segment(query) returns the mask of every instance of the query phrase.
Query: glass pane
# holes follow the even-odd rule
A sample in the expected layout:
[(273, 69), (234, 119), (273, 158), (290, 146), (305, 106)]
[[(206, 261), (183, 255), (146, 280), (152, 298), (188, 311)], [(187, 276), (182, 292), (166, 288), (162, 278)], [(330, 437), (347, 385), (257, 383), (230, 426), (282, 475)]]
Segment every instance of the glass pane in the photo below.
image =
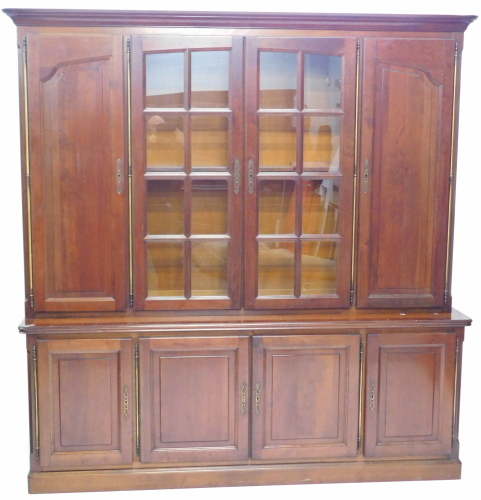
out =
[(337, 109), (341, 107), (341, 80), (342, 60), (342, 56), (332, 56), (316, 54), (304, 54), (304, 109)]
[(259, 167), (261, 171), (294, 171), (296, 166), (296, 156), (297, 118), (293, 116), (265, 115), (259, 117)]
[(339, 188), (339, 179), (325, 179), (323, 180), (303, 180), (302, 223), (302, 234), (338, 234)]
[(304, 116), (304, 123), (303, 154), (303, 171), (316, 171), (321, 172), (326, 171), (335, 172), (339, 171), (339, 155), (340, 131), (341, 117), (312, 116)]
[(191, 120), (192, 135), (191, 142), (191, 160), (193, 169), (207, 169), (211, 167), (227, 169), (228, 161), (228, 117), (222, 116), (192, 115)]
[(258, 244), (258, 296), (288, 296), (292, 297), (294, 294), (294, 254), (295, 250), (293, 242), (279, 241), (260, 241)]
[(155, 108), (184, 108), (184, 52), (172, 52), (170, 53), (150, 54), (146, 56), (146, 107)]
[(178, 115), (151, 115), (146, 117), (146, 160), (147, 168), (153, 170), (159, 169), (164, 170), (182, 170), (184, 166), (184, 126), (183, 117)]
[(208, 241), (206, 242), (192, 242), (192, 279), (191, 283), (192, 289), (192, 296), (227, 296), (227, 257), (228, 241)]
[(228, 188), (227, 181), (223, 180), (194, 180), (192, 184), (192, 203), (191, 226), (191, 233), (196, 235), (203, 234), (212, 234), (223, 235), (227, 234), (228, 228)]
[(263, 235), (270, 234), (295, 234), (295, 182), (286, 180), (261, 180), (259, 188), (259, 234)]
[(147, 242), (147, 278), (148, 296), (184, 297), (184, 244), (181, 242)]
[(288, 52), (272, 52), (260, 51), (259, 101), (260, 99), (259, 108), (278, 109), (297, 109), (297, 54)]
[(155, 181), (148, 181), (147, 190), (147, 235), (184, 235), (184, 190), (183, 181), (179, 180), (157, 180)]
[(229, 73), (229, 51), (197, 51), (191, 53), (191, 104), (192, 108), (228, 108)]
[(308, 295), (337, 294), (337, 273), (338, 269), (337, 260), (337, 251), (338, 243), (334, 241), (302, 241), (301, 272), (301, 293), (303, 296)]

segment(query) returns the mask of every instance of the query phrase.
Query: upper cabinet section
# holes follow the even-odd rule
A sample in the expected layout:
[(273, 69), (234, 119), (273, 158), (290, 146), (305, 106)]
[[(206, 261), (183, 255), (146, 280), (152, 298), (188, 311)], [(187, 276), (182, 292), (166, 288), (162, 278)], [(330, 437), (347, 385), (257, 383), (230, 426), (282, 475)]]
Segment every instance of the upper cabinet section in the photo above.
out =
[(24, 47), (21, 67), (25, 228), (27, 264), (27, 315), (58, 312), (71, 313), (132, 311), (296, 310), (418, 308), (449, 312), (459, 81), (463, 33), (474, 16), (418, 16), (81, 11), (10, 10), (5, 11), (19, 27), (19, 45)]
[(455, 57), (455, 41), (449, 40), (411, 39), (367, 39), (365, 47), (363, 89), (361, 166), (363, 177), (360, 195), (359, 257), (357, 307), (438, 307), (443, 306), (448, 255), (447, 248), (448, 227), (450, 223), (449, 204), (449, 185), (453, 159), (453, 101)]
[(122, 37), (109, 35), (29, 35), (27, 39), (28, 97), (24, 105), (28, 111), (28, 154), (26, 158), (31, 187), (32, 275), (35, 311), (112, 311), (125, 309), (127, 292), (127, 204), (124, 113), (123, 54)]

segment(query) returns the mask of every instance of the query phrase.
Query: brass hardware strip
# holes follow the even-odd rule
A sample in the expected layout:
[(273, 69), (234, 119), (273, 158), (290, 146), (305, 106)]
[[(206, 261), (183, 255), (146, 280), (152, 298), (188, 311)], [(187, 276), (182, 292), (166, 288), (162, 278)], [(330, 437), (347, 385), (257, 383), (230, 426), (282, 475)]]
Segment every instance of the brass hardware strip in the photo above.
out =
[(258, 381), (255, 386), (255, 414), (258, 415), (260, 414), (261, 404), (261, 391), (260, 384)]
[(455, 363), (454, 384), (453, 407), (453, 417), (452, 440), (452, 448), (455, 443), (455, 436), (458, 420), (457, 406), (458, 390), (458, 381), (459, 359), (459, 338), (457, 338), (455, 348)]
[(140, 389), (139, 366), (139, 346), (137, 342), (135, 345), (135, 377), (136, 399), (136, 455), (140, 457)]
[(38, 384), (38, 370), (37, 351), (37, 347), (35, 344), (32, 348), (32, 359), (33, 381), (33, 389), (34, 417), (34, 446), (35, 458), (38, 460), (40, 456), (39, 437), (39, 407)]
[(254, 177), (254, 160), (250, 159), (248, 163), (248, 188), (249, 194), (253, 194), (254, 192), (254, 182), (255, 184)]
[(371, 414), (372, 413), (374, 413), (376, 406), (376, 392), (375, 381), (371, 379), (370, 384), (370, 400), (369, 405)]
[(360, 101), (359, 97), (360, 91), (360, 41), (358, 39), (356, 49), (356, 72), (355, 95), (355, 122), (354, 145), (354, 166), (353, 189), (352, 231), (351, 254), (351, 267), (350, 300), (350, 304), (353, 304), (354, 298), (355, 268), (355, 249), (357, 209), (358, 169), (359, 141), (359, 111)]
[(456, 111), (458, 105), (457, 98), (458, 59), (458, 42), (455, 46), (453, 85), (453, 100), (451, 129), (451, 151), (450, 164), (449, 183), (448, 206), (448, 227), (447, 238), (446, 257), (445, 278), (444, 301), (445, 305), (447, 302), (449, 291), (450, 273), (451, 267), (450, 262), (451, 258), (452, 230), (453, 205), (454, 189), (453, 190), (455, 154), (454, 155), (455, 142)]
[(29, 285), (29, 295), (30, 307), (34, 309), (34, 298), (33, 259), (33, 243), (32, 216), (31, 209), (32, 205), (31, 200), (31, 182), (30, 161), (29, 144), (30, 140), (29, 133), (29, 112), (27, 66), (27, 37), (23, 38), (22, 52), (24, 107), (24, 119), (25, 147), (24, 151), (26, 184), (27, 226), (28, 277)]
[(234, 192), (236, 195), (239, 194), (240, 188), (240, 164), (239, 159), (236, 158), (234, 162)]
[(240, 387), (240, 412), (242, 416), (246, 415), (247, 411), (247, 387), (246, 383), (242, 383)]
[(126, 384), (123, 389), (123, 409), (124, 419), (128, 420), (130, 415), (129, 402), (129, 388)]
[(361, 435), (362, 437), (363, 421), (363, 396), (364, 374), (364, 341), (362, 338), (360, 341), (360, 346), (359, 379), (359, 404), (358, 427), (358, 450), (362, 449), (361, 448), (362, 440)]
[(127, 41), (127, 110), (128, 162), (128, 212), (129, 250), (129, 297), (130, 307), (133, 307), (133, 253), (133, 187), (132, 176), (133, 156), (132, 133), (132, 121), (131, 98), (131, 41), (129, 38)]

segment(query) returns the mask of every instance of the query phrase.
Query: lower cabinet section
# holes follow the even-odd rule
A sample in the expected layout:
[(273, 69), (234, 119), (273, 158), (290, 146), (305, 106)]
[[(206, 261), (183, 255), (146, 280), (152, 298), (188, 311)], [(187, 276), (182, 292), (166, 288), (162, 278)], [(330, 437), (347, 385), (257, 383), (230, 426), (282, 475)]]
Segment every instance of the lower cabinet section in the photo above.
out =
[(141, 450), (140, 457), (142, 462), (181, 462), (248, 459), (248, 423), (247, 400), (249, 338), (245, 337), (219, 337), (214, 338), (157, 338), (139, 339), (141, 375), (140, 373), (141, 429)]
[(456, 338), (455, 334), (416, 334), (369, 335), (367, 347), (367, 371), (365, 443), (364, 451), (365, 457), (384, 457), (448, 455), (451, 451), (453, 432), (453, 417), (455, 370)]
[(135, 392), (131, 351), (132, 340), (126, 339), (106, 339), (82, 340), (66, 340), (38, 341), (38, 384), (39, 458), (41, 466), (61, 469), (82, 466), (108, 466), (132, 463), (132, 444)]
[[(316, 470), (309, 482), (324, 482), (341, 474), (346, 481), (368, 480), (385, 470), (385, 480), (414, 479), (425, 473), (430, 480), (459, 476), (460, 464), (453, 446), (456, 437), (458, 366), (457, 356), (459, 335), (454, 331), (436, 333), (419, 331), (409, 333), (387, 332), (332, 334), (328, 333), (262, 334), (179, 336), (48, 340), (41, 336), (30, 344), (35, 346), (32, 406), (34, 438), (39, 454), (33, 454), (31, 481), (33, 491), (78, 491), (47, 486), (38, 477), (65, 478), (68, 470), (102, 474), (109, 485), (128, 471), (132, 482), (139, 481), (138, 489), (150, 487), (139, 479), (142, 474), (158, 474), (175, 483), (175, 473), (189, 476), (196, 485), (230, 485), (238, 475), (242, 484), (284, 484), (282, 474), (292, 478), (285, 484), (300, 481), (293, 478), (308, 465)], [(204, 484), (196, 473), (201, 470), (211, 478)], [(187, 477), (175, 487), (187, 486), (190, 481)], [(93, 489), (118, 489), (112, 485)]]
[(258, 459), (321, 458), (352, 457), (357, 455), (360, 352), (360, 335), (303, 335), (293, 336), (253, 337), (253, 382), (252, 457)]

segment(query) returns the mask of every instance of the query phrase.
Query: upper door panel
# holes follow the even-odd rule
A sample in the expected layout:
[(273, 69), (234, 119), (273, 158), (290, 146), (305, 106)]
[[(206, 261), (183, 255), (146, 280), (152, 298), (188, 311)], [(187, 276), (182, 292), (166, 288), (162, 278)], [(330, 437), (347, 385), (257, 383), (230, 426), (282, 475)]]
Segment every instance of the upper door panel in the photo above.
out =
[(439, 307), (443, 306), (447, 244), (449, 179), (451, 158), (454, 62), (454, 40), (431, 40), (369, 39), (365, 46), (362, 116), (362, 137), (361, 164), (363, 180), (360, 184), (359, 266), (357, 300), (357, 307)]
[(242, 217), (240, 174), (242, 159), (242, 39), (229, 37), (177, 36), (134, 36), (132, 42), (132, 87), (134, 178), (135, 224), (135, 308), (140, 309), (224, 309), (240, 307), (240, 268)]
[(126, 309), (127, 233), (127, 197), (123, 181), (126, 175), (124, 132), (123, 49), (122, 36), (28, 35), (28, 69), (29, 141), (32, 192), (33, 270), (35, 311), (110, 311)]
[(246, 221), (246, 251), (245, 256), (246, 282), (246, 308), (283, 308), (348, 307), (349, 301), (351, 260), (352, 208), (355, 121), (356, 38), (255, 38), (246, 39)]

